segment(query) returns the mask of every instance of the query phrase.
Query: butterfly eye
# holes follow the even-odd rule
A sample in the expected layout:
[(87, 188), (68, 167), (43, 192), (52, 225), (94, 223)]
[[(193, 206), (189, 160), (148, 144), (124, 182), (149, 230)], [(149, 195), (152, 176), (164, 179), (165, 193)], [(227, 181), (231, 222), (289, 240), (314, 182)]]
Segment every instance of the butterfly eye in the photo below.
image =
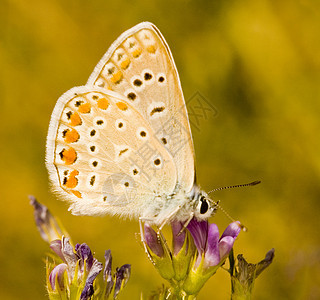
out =
[(204, 214), (208, 211), (209, 207), (208, 203), (207, 202), (207, 201), (203, 195), (200, 200), (201, 202), (200, 210), (200, 214)]

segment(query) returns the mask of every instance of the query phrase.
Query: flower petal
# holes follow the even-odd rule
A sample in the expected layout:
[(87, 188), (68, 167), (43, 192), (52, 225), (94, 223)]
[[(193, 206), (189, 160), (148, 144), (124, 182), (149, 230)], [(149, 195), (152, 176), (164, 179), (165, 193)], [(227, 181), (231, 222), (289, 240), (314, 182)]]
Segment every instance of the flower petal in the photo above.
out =
[(189, 223), (187, 227), (187, 228), (190, 232), (194, 240), (194, 242), (198, 250), (199, 255), (201, 256), (201, 254), (205, 252), (207, 240), (208, 228), (208, 222), (206, 221), (197, 221), (194, 217)]
[(29, 196), (30, 202), (30, 203), (34, 208), (34, 217), (36, 224), (37, 227), (43, 240), (50, 243), (52, 241), (57, 239), (61, 239), (63, 233), (56, 220), (50, 212), (46, 206), (38, 202), (34, 196)]
[(105, 266), (103, 274), (103, 278), (104, 280), (108, 279), (109, 274), (111, 274), (112, 268), (112, 259), (111, 250), (109, 249), (110, 250), (106, 250), (105, 253), (104, 258), (105, 256)]
[(218, 265), (220, 261), (220, 256), (218, 244), (219, 240), (219, 230), (217, 225), (213, 223), (209, 225), (208, 232), (207, 247), (205, 252), (205, 256), (204, 267), (210, 267)]
[(66, 261), (63, 255), (62, 250), (62, 241), (60, 240), (55, 240), (50, 243), (50, 248), (63, 260), (66, 264)]
[[(173, 251), (174, 255), (177, 255), (180, 251), (184, 243), (186, 235), (185, 228), (180, 234), (181, 229), (183, 229), (183, 223), (181, 222), (176, 221), (171, 223), (172, 232), (173, 246)], [(186, 250), (187, 252), (187, 249)]]
[(71, 272), (71, 276), (73, 276), (76, 266), (78, 258), (77, 257), (73, 250), (73, 248), (70, 243), (69, 240), (69, 238), (63, 237), (62, 240), (62, 253), (65, 260)]
[(159, 257), (163, 257), (164, 255), (164, 250), (158, 238), (156, 233), (149, 224), (146, 223), (144, 224), (145, 240), (151, 251)]
[(75, 249), (77, 253), (84, 263), (85, 259), (86, 261), (86, 266), (88, 272), (91, 268), (93, 263), (93, 256), (91, 250), (87, 244), (85, 243), (81, 243), (83, 244), (77, 244), (75, 247)]
[(103, 268), (103, 267), (102, 263), (101, 263), (95, 259), (93, 259), (93, 262), (85, 284), (85, 286), (81, 294), (80, 299), (81, 300), (88, 300), (94, 293), (93, 283), (98, 274), (100, 273)]
[(235, 221), (237, 222), (230, 223), (228, 227), (226, 228), (221, 237), (220, 240), (224, 237), (226, 236), (230, 236), (234, 238), (236, 238), (239, 234), (241, 230), (240, 223), (239, 221)]
[(105, 267), (103, 273), (103, 280), (104, 280), (106, 285), (105, 292), (105, 298), (107, 299), (110, 294), (111, 291), (114, 283), (112, 276), (112, 261), (111, 250), (106, 250), (105, 253)]
[(274, 255), (275, 249), (273, 248), (269, 251), (268, 251), (264, 259), (257, 264), (256, 273), (256, 278), (260, 275), (262, 271), (268, 267), (272, 262), (274, 258), (275, 253)]
[(118, 294), (124, 287), (128, 281), (131, 273), (131, 266), (130, 264), (126, 264), (117, 269), (116, 274), (116, 280), (114, 292), (114, 299), (116, 298)]
[(81, 294), (80, 299), (81, 300), (87, 300), (91, 298), (91, 297), (94, 293), (93, 284), (86, 283), (84, 288)]
[(221, 239), (220, 238), (219, 244), (219, 248), (220, 256), (221, 260), (225, 259), (229, 254), (233, 246), (235, 240), (236, 239), (230, 236), (226, 236)]
[(67, 267), (68, 266), (64, 263), (63, 263), (61, 264), (60, 264), (55, 267), (54, 267), (49, 276), (49, 280), (52, 290), (55, 290), (56, 288), (55, 283), (56, 285), (56, 278), (59, 285), (59, 288), (60, 290), (64, 288), (64, 272), (66, 271)]

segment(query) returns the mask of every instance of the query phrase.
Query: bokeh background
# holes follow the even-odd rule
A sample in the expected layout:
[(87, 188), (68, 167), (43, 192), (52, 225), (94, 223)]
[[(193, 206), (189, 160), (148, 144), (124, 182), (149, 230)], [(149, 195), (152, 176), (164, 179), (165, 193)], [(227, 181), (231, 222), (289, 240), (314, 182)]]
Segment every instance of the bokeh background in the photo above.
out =
[[(132, 263), (132, 276), (123, 294), (123, 299), (139, 299), (141, 291), (147, 296), (163, 282), (146, 258), (135, 236), (138, 229), (138, 222), (110, 218), (76, 217), (67, 212), (67, 205), (59, 200), (50, 192), (47, 173), (44, 163), (46, 134), (51, 113), (58, 97), (71, 87), (84, 84), (96, 64), (110, 45), (122, 32), (140, 22), (147, 20), (157, 24), (171, 48), (179, 71), (186, 100), (190, 99), (197, 92), (214, 108), (207, 118), (202, 118), (193, 132), (197, 161), (197, 174), (200, 185), (206, 190), (260, 179), (263, 183), (253, 188), (236, 189), (217, 192), (215, 197), (234, 218), (239, 219), (249, 228), (249, 232), (241, 234), (234, 248), (236, 253), (243, 253), (248, 261), (255, 263), (261, 260), (269, 249), (276, 248), (275, 262), (255, 281), (254, 299), (320, 299), (320, 237), (318, 227), (320, 201), (320, 103), (320, 6), (318, 1), (299, 0), (267, 1), (246, 0), (240, 1), (207, 0), (117, 1), (95, 0), (90, 1), (34, 0), (1, 0), (0, 11), (0, 152), (1, 158), (0, 187), (0, 299), (46, 299), (44, 259), (49, 248), (37, 233), (27, 195), (33, 194), (60, 218), (75, 242), (86, 242), (102, 261), (104, 249), (111, 249), (114, 257), (114, 266)], [(200, 293), (199, 299), (230, 299), (230, 284), (227, 272), (220, 269)], [(230, 221), (220, 211), (214, 219), (222, 230)]]

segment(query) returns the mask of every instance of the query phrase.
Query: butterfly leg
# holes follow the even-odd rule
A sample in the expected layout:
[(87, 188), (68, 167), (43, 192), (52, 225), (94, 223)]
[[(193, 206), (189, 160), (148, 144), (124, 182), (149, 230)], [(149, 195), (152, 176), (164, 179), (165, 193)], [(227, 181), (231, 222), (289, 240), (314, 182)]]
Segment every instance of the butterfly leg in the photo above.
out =
[(164, 249), (166, 253), (169, 257), (172, 257), (172, 255), (166, 239), (162, 233), (161, 229), (159, 228), (158, 227), (157, 233), (157, 237), (160, 243), (162, 243), (164, 245)]
[(160, 225), (158, 228), (159, 233), (165, 225), (171, 221), (172, 217), (176, 215), (177, 213), (181, 208), (180, 204), (179, 206), (170, 213)]
[(163, 244), (166, 252), (169, 256), (172, 256), (170, 249), (165, 238), (162, 233), (162, 229), (165, 225), (171, 221), (172, 217), (174, 217), (181, 208), (181, 206), (179, 206), (174, 210), (172, 211), (160, 225), (158, 228), (157, 232), (157, 236), (159, 241), (162, 241)]
[(185, 230), (190, 222), (194, 216), (194, 214), (195, 213), (191, 212), (189, 217), (185, 223), (184, 223), (182, 228), (181, 229), (178, 234), (179, 235)]

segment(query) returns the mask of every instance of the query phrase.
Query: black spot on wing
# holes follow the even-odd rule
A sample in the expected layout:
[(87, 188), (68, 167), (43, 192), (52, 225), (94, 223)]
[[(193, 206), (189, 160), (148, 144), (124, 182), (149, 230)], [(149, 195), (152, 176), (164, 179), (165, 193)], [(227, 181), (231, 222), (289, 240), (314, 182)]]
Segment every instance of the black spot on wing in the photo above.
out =
[(163, 107), (157, 107), (153, 108), (151, 112), (150, 111), (150, 116), (152, 116), (156, 113), (159, 113), (165, 110), (165, 107), (161, 106)]

